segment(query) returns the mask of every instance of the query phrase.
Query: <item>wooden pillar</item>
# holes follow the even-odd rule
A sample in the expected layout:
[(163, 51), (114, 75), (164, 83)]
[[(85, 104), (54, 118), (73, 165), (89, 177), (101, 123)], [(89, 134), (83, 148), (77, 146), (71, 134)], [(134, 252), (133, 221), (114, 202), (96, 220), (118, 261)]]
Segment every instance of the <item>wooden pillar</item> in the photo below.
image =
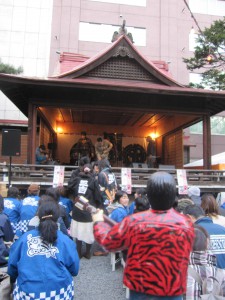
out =
[(34, 104), (30, 103), (29, 102), (28, 111), (28, 129), (27, 148), (27, 163), (30, 164), (35, 164), (35, 159), (36, 141), (36, 137), (37, 119), (37, 108)]
[(210, 117), (211, 116), (207, 115), (203, 117), (203, 168), (206, 169), (211, 169), (211, 132)]

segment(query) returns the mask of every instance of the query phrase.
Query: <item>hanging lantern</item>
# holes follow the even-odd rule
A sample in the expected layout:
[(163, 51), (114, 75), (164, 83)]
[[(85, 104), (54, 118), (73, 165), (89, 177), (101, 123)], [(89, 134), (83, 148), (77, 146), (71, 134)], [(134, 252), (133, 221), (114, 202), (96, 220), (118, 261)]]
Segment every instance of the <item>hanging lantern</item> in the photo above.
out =
[(206, 57), (207, 62), (210, 64), (213, 62), (213, 56), (214, 55), (210, 54)]

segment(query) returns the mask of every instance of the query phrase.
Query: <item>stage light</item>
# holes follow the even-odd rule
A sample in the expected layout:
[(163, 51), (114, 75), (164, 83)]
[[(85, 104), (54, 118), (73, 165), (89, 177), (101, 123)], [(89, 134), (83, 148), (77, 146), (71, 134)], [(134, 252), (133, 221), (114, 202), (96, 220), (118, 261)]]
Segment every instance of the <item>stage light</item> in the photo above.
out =
[(63, 128), (61, 127), (57, 127), (56, 131), (58, 132), (56, 133), (62, 133), (63, 132)]

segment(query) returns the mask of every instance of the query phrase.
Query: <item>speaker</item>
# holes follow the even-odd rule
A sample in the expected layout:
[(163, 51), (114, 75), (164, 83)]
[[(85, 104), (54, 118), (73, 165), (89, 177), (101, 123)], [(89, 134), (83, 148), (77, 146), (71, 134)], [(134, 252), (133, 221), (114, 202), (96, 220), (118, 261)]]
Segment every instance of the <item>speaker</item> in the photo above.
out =
[(3, 129), (2, 132), (2, 156), (20, 156), (21, 152), (21, 130), (13, 129)]

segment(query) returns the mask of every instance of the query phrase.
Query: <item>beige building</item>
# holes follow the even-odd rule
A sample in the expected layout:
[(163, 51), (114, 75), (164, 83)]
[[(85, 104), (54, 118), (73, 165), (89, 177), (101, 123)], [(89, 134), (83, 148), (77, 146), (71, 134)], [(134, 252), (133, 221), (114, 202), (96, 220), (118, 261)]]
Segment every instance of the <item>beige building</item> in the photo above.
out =
[[(165, 61), (169, 66), (169, 71), (174, 79), (180, 83), (185, 85), (192, 81), (196, 81), (200, 78), (198, 74), (189, 74), (181, 58), (191, 56), (195, 42), (195, 34), (198, 30), (197, 25), (184, 1), (176, 0), (104, 0), (82, 0), (26, 1), (19, 0), (15, 1), (0, 1), (0, 43), (4, 47), (0, 47), (0, 56), (3, 62), (11, 63), (16, 66), (22, 65), (24, 69), (24, 75), (42, 77), (58, 73), (60, 55), (66, 52), (73, 53), (78, 53), (88, 57), (92, 57), (107, 47), (111, 42), (112, 37), (124, 20), (126, 21), (126, 28), (132, 35), (134, 44), (143, 56), (152, 61)], [(188, 0), (188, 4), (197, 21), (200, 28), (209, 27), (213, 21), (223, 16), (225, 12), (225, 2), (218, 0)], [(202, 158), (202, 147), (201, 124), (184, 131), (185, 161)], [(212, 155), (223, 151), (225, 130), (223, 130), (224, 118), (221, 116), (213, 119)], [(7, 99), (1, 97), (0, 118), (4, 127), (8, 120), (15, 119), (27, 120), (14, 107), (10, 109)], [(7, 112), (11, 110), (15, 111), (15, 115)]]

